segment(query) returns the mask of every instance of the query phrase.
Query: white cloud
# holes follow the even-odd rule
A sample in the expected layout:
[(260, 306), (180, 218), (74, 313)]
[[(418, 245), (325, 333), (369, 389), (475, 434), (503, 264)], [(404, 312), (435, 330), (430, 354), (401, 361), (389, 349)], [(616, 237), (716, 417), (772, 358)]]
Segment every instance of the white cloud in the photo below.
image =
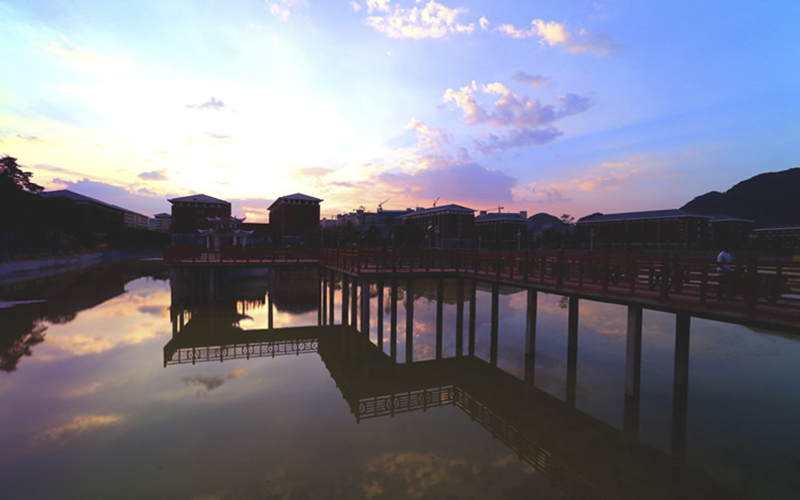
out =
[[(571, 94), (559, 97), (560, 107), (542, 103), (537, 99), (532, 99), (527, 96), (519, 96), (507, 88), (501, 83), (490, 83), (479, 88), (473, 81), (470, 86), (464, 87), (459, 90), (448, 89), (443, 97), (446, 102), (452, 101), (462, 110), (465, 122), (469, 125), (486, 124), (497, 127), (515, 126), (520, 127), (537, 127), (549, 124), (558, 119), (584, 111), (590, 108), (592, 103), (589, 98)], [(484, 94), (500, 95), (499, 99), (494, 103), (494, 110), (488, 111), (476, 100), (475, 93), (480, 90)]]
[(291, 16), (293, 8), (298, 5), (305, 5), (307, 0), (265, 0), (265, 2), (268, 7), (271, 14), (278, 19), (285, 22), (288, 21)]
[[(501, 83), (495, 82), (480, 86), (474, 81), (469, 85), (458, 90), (448, 89), (444, 95), (445, 102), (453, 102), (462, 110), (464, 122), (471, 126), (486, 126), (505, 130), (502, 134), (481, 131), (483, 138), (474, 142), (474, 148), (478, 153), (489, 154), (545, 144), (563, 135), (562, 131), (552, 126), (552, 123), (562, 118), (580, 113), (589, 109), (594, 104), (590, 98), (572, 94), (568, 94), (558, 97), (554, 104), (545, 104), (536, 99), (516, 94)], [(492, 109), (488, 109), (476, 98), (479, 94), (500, 96), (494, 103)], [(523, 80), (530, 81), (536, 77), (526, 76)]]
[(442, 152), (442, 145), (450, 142), (451, 137), (451, 133), (438, 128), (433, 128), (429, 125), (416, 119), (412, 119), (408, 126), (408, 128), (417, 132), (418, 134), (418, 140), (417, 147), (432, 149)]
[(609, 36), (598, 34), (590, 30), (582, 29), (576, 34), (568, 30), (566, 24), (553, 21), (544, 21), (540, 19), (533, 19), (530, 30), (520, 30), (509, 24), (500, 25), (496, 30), (509, 37), (520, 39), (538, 37), (540, 43), (553, 47), (558, 47), (569, 53), (589, 53), (601, 56), (611, 56), (620, 49)]
[(523, 83), (532, 87), (537, 88), (542, 87), (548, 80), (547, 78), (542, 76), (536, 75), (530, 75), (526, 73), (519, 71), (512, 76), (513, 79), (518, 82)]
[(368, 14), (380, 14), (368, 17), (364, 23), (392, 38), (409, 38), (413, 39), (432, 38), (443, 38), (451, 34), (468, 34), (474, 32), (474, 24), (462, 24), (456, 21), (458, 17), (468, 11), (464, 8), (455, 8), (451, 9), (431, 0), (422, 8), (416, 7), (409, 9), (397, 5), (393, 5), (387, 0), (367, 0)]
[(542, 129), (523, 127), (508, 130), (504, 136), (500, 136), (493, 134), (489, 134), (486, 140), (481, 141), (475, 140), (475, 150), (484, 154), (491, 154), (508, 150), (541, 145), (545, 144), (554, 140), (564, 133), (554, 127), (549, 127)]

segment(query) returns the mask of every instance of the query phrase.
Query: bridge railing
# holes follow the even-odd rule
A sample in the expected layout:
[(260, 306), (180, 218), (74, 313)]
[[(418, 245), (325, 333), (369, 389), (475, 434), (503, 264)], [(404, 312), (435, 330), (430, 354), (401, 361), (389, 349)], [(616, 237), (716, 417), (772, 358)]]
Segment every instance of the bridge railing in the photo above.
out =
[[(716, 298), (721, 282), (715, 259), (671, 253), (662, 254), (593, 252), (583, 253), (549, 252), (484, 252), (471, 250), (405, 249), (320, 249), (320, 264), (357, 274), (412, 272), (449, 272), (517, 282), (569, 288), (577, 291), (588, 289), (614, 295), (647, 296), (663, 300), (683, 297), (703, 303)], [(743, 301), (750, 311), (760, 304), (781, 307), (800, 308), (800, 262), (790, 262), (758, 260), (753, 253), (735, 256), (729, 291), (723, 298)]]

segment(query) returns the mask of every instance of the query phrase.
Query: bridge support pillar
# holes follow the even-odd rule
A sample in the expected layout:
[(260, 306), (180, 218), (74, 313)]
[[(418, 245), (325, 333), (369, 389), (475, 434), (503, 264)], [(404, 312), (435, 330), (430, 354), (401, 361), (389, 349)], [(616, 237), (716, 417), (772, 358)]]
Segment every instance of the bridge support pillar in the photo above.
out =
[(443, 314), (444, 292), (444, 280), (441, 278), (437, 280), (437, 302), (436, 325), (436, 359), (441, 359), (443, 354)]
[(640, 393), (642, 330), (643, 310), (641, 306), (629, 305), (628, 308), (627, 331), (626, 346), (626, 365), (625, 396), (634, 399), (639, 399)]
[(456, 356), (459, 357), (463, 355), (463, 335), (464, 323), (463, 319), (464, 309), (464, 282), (463, 278), (459, 276), (457, 279), (457, 293), (456, 306), (457, 310), (456, 315)]
[(327, 325), (327, 304), (328, 278), (328, 274), (327, 270), (318, 268), (318, 272), (320, 275), (321, 295), (319, 305), (319, 317), (318, 324), (321, 326)]
[(349, 308), (350, 291), (349, 278), (346, 274), (342, 274), (341, 292), (342, 294), (342, 320), (341, 324), (345, 326), (349, 325)]
[(690, 316), (685, 313), (677, 313), (676, 318), (676, 333), (675, 350), (673, 396), (672, 435), (672, 454), (684, 459), (686, 450), (686, 441), (688, 398), (690, 339)]
[(468, 346), (468, 350), (469, 356), (475, 356), (475, 345), (476, 323), (476, 292), (477, 284), (475, 278), (470, 281), (471, 293), (469, 308), (469, 323)]
[(530, 289), (527, 292), (526, 322), (525, 339), (525, 381), (531, 385), (534, 385), (535, 375), (536, 329), (538, 306), (538, 291)]
[(498, 360), (498, 348), (499, 326), (499, 283), (493, 283), (492, 286), (491, 309), (491, 330), (490, 353), (490, 362), (492, 366), (497, 366)]
[(413, 333), (414, 311), (414, 293), (413, 280), (409, 279), (407, 283), (406, 298), (406, 363), (410, 363), (413, 362)]
[(328, 325), (334, 325), (335, 323), (335, 275), (334, 271), (330, 271), (329, 278), (329, 321)]
[(643, 311), (640, 306), (628, 305), (628, 312), (626, 348), (626, 370), (623, 427), (626, 437), (633, 442), (638, 436), (640, 409), (639, 399), (640, 395), (641, 363), (642, 333), (642, 325)]
[(391, 281), (391, 294), (390, 301), (391, 305), (390, 328), (390, 354), (393, 362), (397, 362), (397, 312), (398, 290), (398, 285), (397, 280), (393, 278)]
[(578, 330), (579, 302), (577, 296), (570, 296), (568, 310), (568, 336), (567, 369), (567, 378), (566, 399), (568, 404), (574, 407), (576, 403), (577, 375), (578, 341)]
[(383, 351), (384, 333), (383, 317), (384, 303), (384, 282), (381, 278), (377, 283), (377, 300), (378, 298), (377, 307), (377, 326), (376, 324), (377, 331), (378, 347)]
[(274, 326), (273, 301), (272, 293), (274, 289), (274, 269), (270, 269), (268, 275), (268, 286), (267, 301), (266, 305), (267, 307), (268, 323), (267, 328), (271, 330)]
[(370, 332), (370, 296), (369, 292), (370, 284), (365, 280), (361, 280), (360, 284), (361, 302), (361, 330), (362, 334), (369, 336)]
[(352, 310), (351, 313), (351, 317), (352, 325), (356, 328), (358, 328), (358, 318), (357, 314), (358, 304), (358, 283), (355, 277), (351, 280), (352, 292), (351, 290), (352, 295), (351, 306)]

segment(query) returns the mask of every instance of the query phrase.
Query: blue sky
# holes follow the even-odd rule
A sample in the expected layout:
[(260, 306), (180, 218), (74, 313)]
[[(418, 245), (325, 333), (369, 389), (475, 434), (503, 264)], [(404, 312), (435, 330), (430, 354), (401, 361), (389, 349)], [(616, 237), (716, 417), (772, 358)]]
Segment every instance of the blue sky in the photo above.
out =
[(236, 214), (266, 222), (268, 205), (279, 196), (300, 192), (324, 199), (322, 215), (332, 215), (359, 207), (396, 209), (454, 202), (477, 210), (503, 206), (504, 210), (576, 215), (674, 208), (709, 190), (723, 190), (755, 174), (800, 166), (800, 3), (793, 1), (759, 2), (610, 1), (606, 2), (413, 0), (325, 1), (301, 0), (179, 1), (0, 1), (0, 153), (16, 157), (47, 190), (66, 188), (150, 215), (169, 210), (168, 198), (199, 192), (232, 201)]

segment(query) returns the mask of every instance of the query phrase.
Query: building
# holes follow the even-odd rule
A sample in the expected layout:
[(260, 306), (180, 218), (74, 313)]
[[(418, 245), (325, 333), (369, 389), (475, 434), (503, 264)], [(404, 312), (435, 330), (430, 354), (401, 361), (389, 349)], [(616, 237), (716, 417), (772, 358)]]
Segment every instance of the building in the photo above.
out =
[(116, 207), (123, 210), (123, 226), (127, 228), (143, 230), (149, 230), (149, 218), (146, 216), (120, 207)]
[(280, 197), (273, 202), (268, 209), (270, 213), (270, 228), (275, 243), (282, 244), (318, 244), (320, 231), (320, 203), (324, 200), (297, 193), (292, 195)]
[(800, 226), (790, 226), (788, 227), (771, 227), (755, 229), (752, 231), (753, 241), (758, 248), (769, 250), (787, 250), (796, 251), (800, 250)]
[(107, 243), (109, 235), (122, 232), (125, 226), (126, 213), (134, 213), (124, 209), (69, 190), (58, 190), (40, 193), (44, 198), (64, 198), (73, 202), (77, 208), (76, 215), (76, 224), (93, 244)]
[(231, 203), (202, 194), (201, 194), (167, 200), (172, 204), (172, 244), (205, 244), (205, 238), (200, 235), (199, 229), (209, 229), (213, 226), (208, 220), (218, 217), (231, 217)]
[(581, 219), (575, 224), (579, 237), (585, 246), (590, 249), (705, 249), (711, 245), (711, 229), (709, 216), (691, 214), (677, 209), (664, 210), (609, 214), (595, 214)]
[(476, 238), (475, 223), (475, 210), (454, 204), (450, 204), (441, 207), (421, 208), (405, 213), (401, 217), (407, 232), (415, 231), (423, 233), (426, 246), (438, 248), (462, 248), (472, 246)]
[(528, 238), (528, 220), (526, 210), (518, 213), (490, 213), (482, 210), (475, 219), (475, 230), (477, 234), (480, 248), (520, 249)]
[[(411, 211), (411, 209), (401, 210), (385, 210), (379, 205), (376, 212), (368, 212), (363, 206), (353, 212), (342, 214), (329, 218), (323, 218), (320, 223), (323, 233), (324, 243), (328, 245), (353, 244), (360, 242), (365, 245), (372, 246), (388, 243), (393, 240), (393, 234), (403, 226), (403, 222), (401, 216)], [(351, 237), (353, 241), (346, 240)]]
[(153, 221), (153, 229), (156, 231), (170, 233), (172, 229), (172, 215), (165, 213), (159, 213), (154, 216)]
[(722, 214), (710, 214), (705, 216), (709, 218), (712, 246), (716, 249), (720, 249), (727, 247), (730, 249), (738, 249), (743, 247), (749, 242), (755, 221), (737, 218)]

